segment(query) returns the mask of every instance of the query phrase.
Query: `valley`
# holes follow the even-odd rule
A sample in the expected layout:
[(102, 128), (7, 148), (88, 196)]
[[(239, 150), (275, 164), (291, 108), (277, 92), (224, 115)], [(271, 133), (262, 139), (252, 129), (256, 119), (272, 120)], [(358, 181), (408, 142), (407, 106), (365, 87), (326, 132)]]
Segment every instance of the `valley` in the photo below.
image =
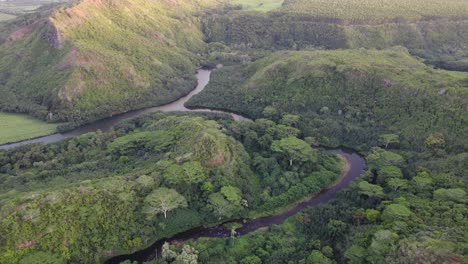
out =
[(463, 263), (467, 262), (467, 226), (468, 118), (468, 3), (464, 0), (395, 1), (381, 0), (253, 0), (158, 0), (80, 0), (57, 3), (43, 1), (0, 1), (0, 18), (7, 13), (0, 27), (0, 263), (121, 263), (125, 264), (214, 263), (251, 264), (276, 263), (332, 264), (341, 263)]

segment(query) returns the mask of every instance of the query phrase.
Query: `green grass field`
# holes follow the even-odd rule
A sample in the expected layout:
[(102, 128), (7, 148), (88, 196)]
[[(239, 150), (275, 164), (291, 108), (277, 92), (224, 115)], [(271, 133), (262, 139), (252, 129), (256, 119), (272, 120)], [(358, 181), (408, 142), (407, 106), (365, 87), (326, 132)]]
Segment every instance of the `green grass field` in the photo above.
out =
[(241, 4), (244, 10), (253, 11), (267, 12), (278, 8), (282, 6), (283, 0), (232, 0), (231, 3), (237, 5)]
[(15, 18), (15, 16), (9, 14), (1, 13), (0, 11), (0, 22), (3, 21), (9, 20)]
[(368, 20), (374, 20), (378, 21), (392, 19), (399, 17), (409, 20), (418, 20), (425, 17), (437, 17), (464, 18), (468, 17), (468, 1), (464, 0), (370, 0), (285, 0), (281, 10), (285, 12), (289, 12), (319, 17), (327, 17), (336, 18), (353, 21)]
[(59, 124), (50, 124), (34, 118), (24, 115), (20, 114), (0, 113), (0, 144), (10, 143), (42, 136), (54, 133), (58, 125)]

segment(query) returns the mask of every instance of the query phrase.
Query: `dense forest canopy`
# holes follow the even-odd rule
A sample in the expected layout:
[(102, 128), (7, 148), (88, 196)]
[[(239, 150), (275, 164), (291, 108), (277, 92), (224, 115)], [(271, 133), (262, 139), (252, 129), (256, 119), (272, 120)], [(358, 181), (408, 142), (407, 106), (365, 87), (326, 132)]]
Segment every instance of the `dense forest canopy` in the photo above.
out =
[[(51, 145), (34, 145), (0, 153), (1, 212), (0, 233), (9, 235), (0, 238), (0, 263), (27, 263), (27, 259), (57, 259), (57, 263), (70, 262), (95, 263), (113, 255), (138, 249), (156, 240), (205, 223), (214, 223), (251, 214), (261, 215), (275, 208), (286, 206), (326, 187), (338, 179), (343, 169), (343, 162), (335, 155), (320, 151), (298, 138), (300, 131), (296, 128), (266, 120), (238, 124), (226, 117), (216, 121), (194, 116), (172, 116), (159, 114), (146, 116), (123, 123), (110, 133), (92, 133)], [(254, 134), (261, 139), (252, 138)]]

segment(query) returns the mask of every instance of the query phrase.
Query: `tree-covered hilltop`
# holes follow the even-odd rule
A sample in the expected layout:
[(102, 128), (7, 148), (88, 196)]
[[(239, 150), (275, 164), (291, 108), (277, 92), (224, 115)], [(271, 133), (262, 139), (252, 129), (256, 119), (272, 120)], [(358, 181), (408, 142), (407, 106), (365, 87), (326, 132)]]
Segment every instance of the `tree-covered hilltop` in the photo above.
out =
[(215, 4), (216, 0), (190, 1), (185, 0), (171, 1), (149, 1), (145, 0), (119, 1), (103, 1), (81, 0), (48, 9), (18, 19), (0, 27), (0, 94), (0, 111), (26, 112), (44, 120), (55, 121), (71, 121), (79, 124), (134, 109), (166, 103), (174, 100), (190, 91), (196, 84), (194, 75), (198, 62), (197, 54), (204, 45), (202, 33), (195, 13), (202, 9)]
[(405, 148), (421, 150), (427, 137), (435, 133), (442, 133), (448, 150), (458, 152), (466, 149), (466, 142), (464, 138), (467, 123), (466, 106), (468, 74), (434, 69), (424, 64), (407, 53), (404, 48), (394, 48), (389, 50), (287, 51), (276, 52), (262, 59), (246, 65), (225, 67), (212, 73), (212, 80), (205, 90), (187, 103), (192, 107), (210, 107), (240, 112), (256, 118), (263, 116), (279, 119), (281, 113), (287, 112), (301, 115), (299, 126), (306, 135), (316, 137), (320, 143), (332, 146), (345, 145), (363, 150), (367, 146), (377, 145), (381, 134), (399, 134), (399, 144)]
[(429, 63), (438, 67), (454, 70), (468, 71), (468, 10), (468, 5), (467, 1), (453, 0), (446, 1), (430, 0), (395, 1), (379, 0), (372, 1), (352, 0), (334, 0), (330, 1), (314, 0), (290, 0), (283, 3), (282, 7), (271, 10), (267, 13), (263, 12), (253, 12), (248, 9), (242, 9), (238, 6), (224, 7), (214, 14), (203, 17), (204, 32), (209, 42), (224, 42), (232, 45), (252, 47), (273, 50), (288, 49), (324, 48), (328, 49), (359, 48), (370, 48), (383, 49), (398, 45), (407, 47), (412, 54), (423, 58)]
[(32, 260), (53, 263), (97, 263), (111, 256), (144, 248), (156, 240), (199, 226), (219, 223), (233, 218), (264, 215), (282, 207), (286, 207), (327, 187), (338, 179), (343, 169), (343, 161), (335, 155), (319, 150), (300, 138), (301, 133), (290, 120), (298, 120), (297, 116), (287, 115), (279, 124), (263, 118), (254, 122), (236, 123), (225, 116), (212, 115), (214, 121), (198, 116), (155, 114), (124, 122), (108, 133), (91, 133), (51, 145), (33, 145), (0, 152), (0, 234), (8, 234), (0, 237), (0, 263), (28, 263)]

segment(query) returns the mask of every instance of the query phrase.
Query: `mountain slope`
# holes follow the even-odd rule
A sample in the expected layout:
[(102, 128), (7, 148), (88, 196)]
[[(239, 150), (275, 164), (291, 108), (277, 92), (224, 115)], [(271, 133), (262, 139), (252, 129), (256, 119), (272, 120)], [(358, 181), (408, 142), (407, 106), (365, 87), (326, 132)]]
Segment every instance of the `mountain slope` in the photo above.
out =
[(191, 15), (203, 6), (214, 4), (214, 0), (193, 1), (185, 0), (166, 0), (162, 1), (136, 0), (113, 1), (107, 0), (80, 0), (68, 5), (42, 12), (42, 16), (28, 19), (10, 33), (0, 50), (0, 92), (5, 95), (0, 100), (0, 110), (27, 112), (40, 118), (55, 121), (70, 121), (81, 123), (137, 108), (165, 103), (175, 99), (187, 92), (195, 85), (194, 73), (197, 63), (196, 52), (202, 48), (204, 43), (197, 18)]

